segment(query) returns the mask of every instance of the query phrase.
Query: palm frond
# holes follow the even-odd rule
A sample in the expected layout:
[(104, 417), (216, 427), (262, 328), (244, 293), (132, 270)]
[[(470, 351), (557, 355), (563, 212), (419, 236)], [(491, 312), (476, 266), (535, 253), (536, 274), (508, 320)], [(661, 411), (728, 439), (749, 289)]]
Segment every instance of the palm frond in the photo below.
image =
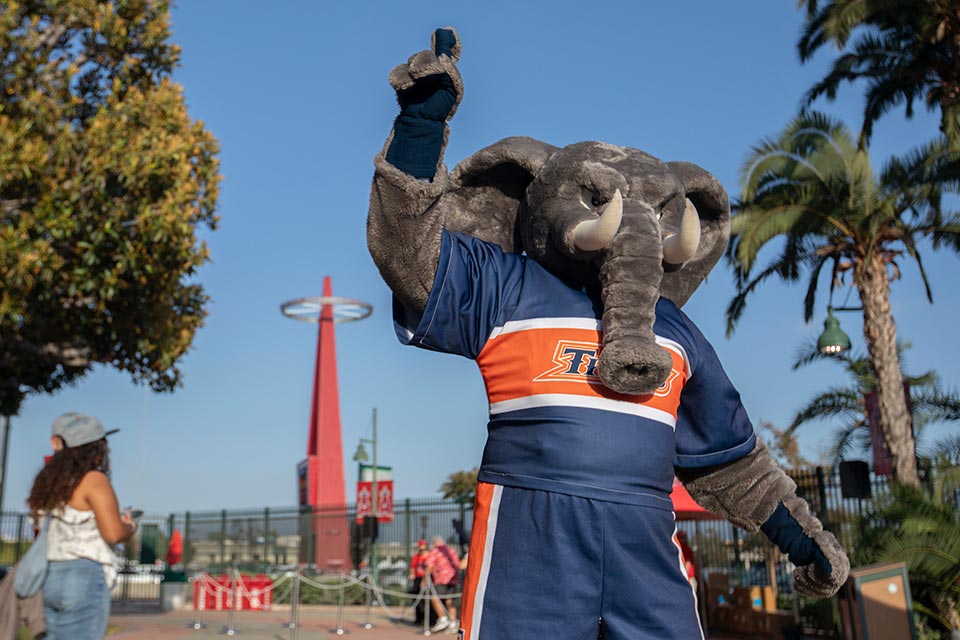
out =
[(832, 294), (834, 285), (837, 261), (835, 257), (827, 255), (816, 256), (810, 269), (807, 291), (804, 300), (804, 318), (807, 323), (812, 319), (814, 312), (816, 300), (816, 293), (819, 282), (820, 272), (828, 260), (833, 260), (834, 267), (830, 285), (830, 290)]
[(827, 418), (839, 418), (856, 419), (862, 416), (864, 409), (860, 390), (855, 388), (834, 387), (816, 395), (803, 406), (797, 413), (786, 430), (788, 435), (807, 422)]
[(915, 410), (922, 410), (929, 422), (943, 422), (960, 421), (960, 395), (954, 391), (946, 391), (935, 387), (931, 390), (922, 389), (918, 391), (911, 387), (911, 401)]
[(871, 445), (870, 434), (864, 420), (859, 420), (840, 427), (833, 435), (833, 439), (830, 449), (831, 463), (834, 467), (841, 461), (849, 459), (853, 455), (867, 456), (868, 460), (871, 456)]
[(924, 286), (927, 299), (932, 305), (933, 301), (932, 291), (928, 277), (923, 264), (922, 258), (917, 249), (914, 238), (908, 235), (901, 238), (909, 256), (910, 256), (916, 261)]

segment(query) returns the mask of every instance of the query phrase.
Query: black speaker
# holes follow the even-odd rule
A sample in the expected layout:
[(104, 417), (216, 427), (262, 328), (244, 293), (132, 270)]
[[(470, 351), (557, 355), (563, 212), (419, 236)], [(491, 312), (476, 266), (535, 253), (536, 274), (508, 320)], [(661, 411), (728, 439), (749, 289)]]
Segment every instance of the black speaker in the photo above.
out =
[(376, 517), (372, 515), (366, 515), (363, 520), (363, 527), (364, 537), (369, 540), (376, 540), (378, 537), (378, 522)]
[(453, 528), (457, 534), (459, 546), (464, 547), (469, 546), (470, 541), (468, 532), (467, 534), (460, 519), (454, 518), (451, 523)]
[(362, 562), (364, 553), (363, 542), (363, 532), (362, 525), (358, 523), (352, 523), (351, 528), (351, 557), (353, 567), (358, 568)]
[(842, 498), (857, 498), (859, 499), (871, 497), (871, 488), (869, 472), (869, 466), (867, 462), (858, 460), (850, 460), (839, 462), (839, 472)]

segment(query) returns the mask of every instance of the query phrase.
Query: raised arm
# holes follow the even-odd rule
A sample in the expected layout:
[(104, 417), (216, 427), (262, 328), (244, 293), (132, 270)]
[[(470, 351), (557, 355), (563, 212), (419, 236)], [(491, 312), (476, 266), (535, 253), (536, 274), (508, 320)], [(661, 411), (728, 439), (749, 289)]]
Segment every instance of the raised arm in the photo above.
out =
[(443, 217), (437, 203), (446, 186), (447, 170), (442, 161), (449, 129), (446, 123), (453, 116), (462, 97), (462, 83), (456, 64), (460, 54), (460, 41), (454, 29), (447, 27), (434, 31), (431, 49), (415, 54), (408, 62), (393, 69), (388, 79), (397, 93), (400, 112), (383, 149), (376, 157), (367, 226), (368, 248), (384, 279), (401, 302), (411, 311), (422, 312), (430, 293), (439, 258)]

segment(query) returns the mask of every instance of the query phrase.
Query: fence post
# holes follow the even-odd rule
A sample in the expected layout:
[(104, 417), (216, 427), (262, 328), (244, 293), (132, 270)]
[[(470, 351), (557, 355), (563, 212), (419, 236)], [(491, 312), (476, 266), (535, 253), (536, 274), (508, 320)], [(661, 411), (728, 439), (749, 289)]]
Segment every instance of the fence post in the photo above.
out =
[(743, 586), (743, 569), (739, 541), (739, 531), (737, 527), (733, 525), (732, 529), (733, 547), (736, 579), (738, 586)]
[(17, 524), (17, 532), (15, 556), (13, 560), (14, 563), (18, 562), (22, 555), (22, 546), (24, 526), (24, 521), (25, 515), (21, 513), (18, 517)]
[(266, 574), (269, 562), (268, 556), (269, 550), (269, 538), (270, 516), (270, 511), (267, 506), (264, 510), (264, 524), (263, 535), (264, 539), (263, 546), (263, 570)]
[(227, 512), (225, 509), (221, 511), (221, 525), (220, 548), (220, 563), (225, 565), (225, 553), (226, 531), (226, 526)]
[(465, 516), (466, 509), (462, 498), (458, 499), (459, 506), (460, 529), (457, 533), (458, 537), (457, 539), (459, 552), (462, 557), (464, 553), (463, 533), (466, 529)]
[(816, 466), (816, 472), (817, 486), (819, 502), (819, 517), (823, 525), (824, 529), (830, 531), (831, 529), (828, 523), (828, 512), (824, 469), (820, 466)]
[(185, 569), (188, 565), (192, 557), (190, 542), (190, 512), (186, 511), (184, 515), (183, 551), (183, 562)]
[(404, 556), (409, 563), (412, 547), (412, 525), (411, 502), (410, 498), (405, 498), (404, 503)]

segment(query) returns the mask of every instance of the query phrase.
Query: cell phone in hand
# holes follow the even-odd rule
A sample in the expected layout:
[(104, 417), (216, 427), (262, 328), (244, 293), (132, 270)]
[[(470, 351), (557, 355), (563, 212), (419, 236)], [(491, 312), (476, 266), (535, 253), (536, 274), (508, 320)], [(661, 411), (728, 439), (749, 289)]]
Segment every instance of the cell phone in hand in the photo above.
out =
[(127, 509), (126, 512), (132, 519), (137, 520), (143, 516), (143, 510), (137, 509)]

